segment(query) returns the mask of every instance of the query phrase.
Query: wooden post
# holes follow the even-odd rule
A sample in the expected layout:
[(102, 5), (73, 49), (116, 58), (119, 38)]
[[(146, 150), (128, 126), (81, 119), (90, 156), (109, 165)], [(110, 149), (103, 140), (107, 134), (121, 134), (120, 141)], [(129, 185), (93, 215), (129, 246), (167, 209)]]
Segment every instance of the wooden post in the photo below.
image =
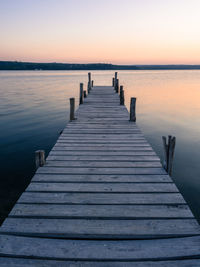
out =
[(171, 176), (172, 172), (172, 168), (174, 155), (176, 140), (176, 138), (171, 136), (168, 136), (168, 145), (167, 142), (166, 137), (164, 136), (162, 137), (164, 149), (164, 159), (165, 157), (164, 163), (164, 167), (167, 173)]
[(115, 73), (115, 80), (117, 80), (117, 77), (118, 73), (116, 71)]
[(90, 92), (90, 83), (88, 81), (88, 84), (87, 89), (89, 95)]
[(75, 120), (75, 115), (74, 117), (75, 111), (75, 98), (70, 98), (70, 121)]
[(91, 73), (89, 71), (88, 76), (88, 93), (90, 93), (91, 87), (91, 83), (92, 85), (91, 80)]
[(115, 90), (117, 94), (119, 91), (119, 79), (116, 79), (115, 82)]
[(92, 88), (94, 85), (94, 81), (92, 79)]
[(116, 90), (117, 77), (118, 73), (116, 72), (115, 71), (114, 84), (114, 89)]
[(115, 87), (115, 78), (112, 78), (112, 87)]
[(136, 105), (136, 98), (132, 97), (130, 103), (130, 121), (131, 121), (135, 122), (136, 120), (136, 115), (135, 111)]
[(83, 104), (83, 83), (80, 83), (80, 99), (79, 104)]
[(88, 97), (87, 96), (87, 93), (85, 89), (84, 91), (84, 98)]
[(43, 150), (38, 150), (36, 151), (35, 152), (35, 161), (36, 169), (45, 165), (45, 151)]
[(91, 85), (91, 73), (89, 71), (88, 76), (88, 81)]
[(124, 105), (124, 93), (123, 86), (120, 86), (120, 105)]

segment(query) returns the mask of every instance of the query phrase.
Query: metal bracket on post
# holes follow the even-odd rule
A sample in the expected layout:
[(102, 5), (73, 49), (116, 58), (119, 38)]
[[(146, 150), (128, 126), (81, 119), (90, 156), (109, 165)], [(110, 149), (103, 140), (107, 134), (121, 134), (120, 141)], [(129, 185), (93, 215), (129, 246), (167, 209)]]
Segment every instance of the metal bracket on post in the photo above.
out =
[(176, 137), (173, 137), (169, 135), (168, 138), (168, 142), (167, 144), (167, 140), (165, 136), (162, 137), (164, 149), (164, 158), (165, 158), (164, 162), (164, 166), (163, 166), (167, 173), (171, 176), (172, 172), (173, 161), (175, 148), (176, 141)]

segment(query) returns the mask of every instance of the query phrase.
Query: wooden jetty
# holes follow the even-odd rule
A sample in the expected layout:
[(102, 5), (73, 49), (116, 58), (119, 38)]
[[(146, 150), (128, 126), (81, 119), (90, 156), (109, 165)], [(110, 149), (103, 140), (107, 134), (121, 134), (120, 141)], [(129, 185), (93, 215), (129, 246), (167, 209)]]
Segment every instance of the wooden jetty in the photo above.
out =
[(135, 266), (139, 267), (148, 266), (200, 266), (200, 228), (188, 206), (172, 180), (163, 168), (158, 157), (134, 121), (134, 110), (131, 111), (132, 121), (127, 110), (113, 86), (91, 86), (91, 75), (88, 85), (89, 95), (83, 99), (86, 95), (81, 85), (80, 107), (73, 115), (74, 102), (72, 101), (71, 120), (62, 133), (48, 156), (44, 167), (39, 167), (30, 184), (19, 199), (0, 229), (0, 266)]

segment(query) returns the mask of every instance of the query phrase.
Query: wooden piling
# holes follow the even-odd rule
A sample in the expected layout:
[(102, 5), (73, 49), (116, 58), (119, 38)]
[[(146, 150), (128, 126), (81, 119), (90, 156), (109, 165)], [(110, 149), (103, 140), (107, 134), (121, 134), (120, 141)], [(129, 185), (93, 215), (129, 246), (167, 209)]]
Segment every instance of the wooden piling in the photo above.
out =
[(91, 83), (91, 73), (89, 71), (88, 76), (88, 82)]
[(119, 91), (119, 79), (116, 79), (115, 82), (115, 90), (117, 94)]
[(120, 86), (120, 105), (124, 105), (124, 93), (123, 86)]
[(70, 98), (70, 121), (75, 120), (75, 115), (74, 117), (75, 111), (75, 98)]
[(117, 78), (118, 72), (115, 72), (115, 80), (117, 80)]
[(88, 97), (87, 96), (87, 93), (85, 89), (84, 91), (84, 98)]
[(80, 83), (80, 99), (79, 104), (83, 104), (83, 83)]
[(135, 122), (136, 120), (136, 115), (135, 111), (136, 105), (136, 98), (132, 97), (130, 103), (130, 121), (131, 121)]
[(91, 80), (91, 73), (89, 71), (88, 76), (88, 95), (90, 93), (91, 89), (91, 83), (92, 85)]
[(165, 136), (162, 137), (164, 149), (164, 159), (165, 157), (164, 163), (164, 167), (168, 174), (171, 176), (172, 172), (173, 161), (175, 148), (176, 140), (176, 138), (169, 135), (168, 138), (168, 142), (167, 144), (167, 140)]
[(94, 85), (94, 81), (92, 80), (91, 86), (93, 87)]
[(115, 87), (115, 78), (113, 76), (112, 81), (112, 86)]
[(36, 169), (45, 165), (45, 151), (43, 150), (38, 150), (36, 151), (35, 152), (35, 161)]

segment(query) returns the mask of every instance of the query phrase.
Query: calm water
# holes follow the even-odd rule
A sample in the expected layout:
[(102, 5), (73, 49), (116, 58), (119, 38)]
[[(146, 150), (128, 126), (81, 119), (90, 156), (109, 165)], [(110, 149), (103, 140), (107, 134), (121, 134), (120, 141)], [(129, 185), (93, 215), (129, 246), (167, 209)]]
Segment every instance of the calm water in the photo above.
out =
[[(0, 209), (2, 218), (26, 187), (34, 173), (34, 151), (38, 149), (45, 149), (47, 154), (56, 141), (60, 132), (66, 125), (69, 115), (69, 97), (75, 97), (78, 104), (79, 83), (84, 82), (85, 87), (87, 80), (87, 71), (75, 71), (71, 72), (63, 71), (1, 71), (0, 76), (0, 156), (1, 168), (0, 191)], [(129, 105), (130, 96), (137, 96), (137, 123), (159, 156), (163, 159), (163, 152), (161, 136), (170, 134), (177, 137), (173, 175), (173, 179), (192, 209), (197, 218), (200, 218), (200, 95), (200, 71), (170, 71), (119, 71), (120, 84), (124, 85), (127, 108)], [(92, 74), (95, 84), (110, 84), (114, 72), (108, 71), (93, 71)]]

